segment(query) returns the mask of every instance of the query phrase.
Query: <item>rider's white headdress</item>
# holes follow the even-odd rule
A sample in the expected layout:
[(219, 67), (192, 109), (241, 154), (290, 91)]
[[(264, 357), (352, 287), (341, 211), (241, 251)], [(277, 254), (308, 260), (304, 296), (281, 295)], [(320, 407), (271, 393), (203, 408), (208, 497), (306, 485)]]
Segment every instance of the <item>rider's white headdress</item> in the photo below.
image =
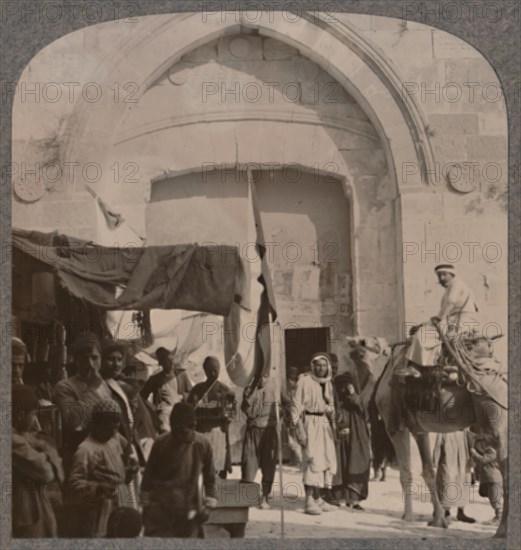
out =
[(456, 275), (456, 271), (454, 266), (450, 264), (441, 264), (435, 267), (435, 272), (437, 273), (444, 272), (449, 273), (455, 276)]

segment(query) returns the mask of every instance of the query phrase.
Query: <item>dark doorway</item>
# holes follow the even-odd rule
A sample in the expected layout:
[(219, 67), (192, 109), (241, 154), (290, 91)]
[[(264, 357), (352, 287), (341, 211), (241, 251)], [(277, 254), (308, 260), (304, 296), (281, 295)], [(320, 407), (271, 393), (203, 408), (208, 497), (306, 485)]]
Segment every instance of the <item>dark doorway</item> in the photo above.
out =
[(286, 369), (286, 375), (287, 377), (289, 367), (297, 367), (300, 374), (309, 370), (311, 356), (316, 353), (329, 351), (329, 327), (322, 327), (318, 328), (309, 328), (285, 329), (285, 347)]

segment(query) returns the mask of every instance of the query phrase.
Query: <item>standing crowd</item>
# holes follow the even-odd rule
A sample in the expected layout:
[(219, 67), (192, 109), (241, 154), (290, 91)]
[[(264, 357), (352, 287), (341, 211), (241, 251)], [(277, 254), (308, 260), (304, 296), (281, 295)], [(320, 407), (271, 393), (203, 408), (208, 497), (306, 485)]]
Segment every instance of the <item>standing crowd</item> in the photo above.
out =
[[(12, 451), (13, 490), (12, 531), (16, 538), (65, 537), (76, 538), (153, 536), (166, 537), (201, 537), (201, 526), (208, 517), (208, 510), (216, 505), (216, 476), (225, 477), (231, 469), (228, 429), (235, 403), (234, 393), (218, 380), (220, 365), (216, 358), (208, 356), (203, 365), (207, 380), (194, 386), (183, 368), (174, 364), (175, 355), (162, 347), (155, 351), (162, 370), (146, 380), (140, 375), (147, 367), (133, 357), (127, 357), (126, 344), (109, 340), (100, 342), (93, 334), (81, 336), (71, 349), (73, 361), (67, 376), (51, 387), (45, 399), (39, 399), (36, 386), (25, 383), (23, 373), (28, 361), (27, 347), (19, 338), (12, 338), (12, 406), (13, 410)], [(58, 430), (46, 429), (41, 419), (47, 418), (49, 409), (55, 409), (61, 425)]]
[[(234, 392), (219, 380), (220, 362), (209, 355), (202, 364), (206, 380), (194, 386), (185, 370), (175, 362), (175, 354), (161, 347), (155, 352), (162, 371), (147, 378), (141, 375), (147, 366), (128, 354), (124, 343), (109, 340), (100, 342), (93, 334), (81, 335), (72, 347), (71, 371), (53, 386), (44, 374), (37, 384), (24, 383), (24, 369), (29, 359), (26, 346), (19, 338), (12, 338), (12, 526), (13, 538), (65, 537), (75, 538), (152, 536), (157, 537), (202, 537), (202, 526), (218, 503), (218, 482), (232, 472), (229, 426), (238, 409)], [(323, 352), (312, 356), (309, 370), (300, 374), (295, 366), (288, 369), (287, 391), (278, 396), (272, 380), (264, 376), (255, 387), (245, 388), (240, 407), (246, 421), (242, 450), (241, 481), (254, 482), (259, 468), (262, 475), (260, 509), (270, 509), (281, 434), (277, 432), (278, 403), (286, 426), (293, 463), (301, 464), (305, 494), (305, 514), (316, 515), (338, 508), (343, 501), (354, 510), (363, 510), (360, 503), (368, 497), (371, 451), (368, 411), (374, 380), (371, 370), (349, 369), (339, 374), (337, 356)], [(469, 451), (481, 470), (484, 492), (497, 512), (501, 505), (492, 493), (497, 490), (491, 446), (484, 440)], [(47, 420), (51, 416), (60, 419), (59, 434)], [(448, 452), (440, 447), (440, 454), (447, 459)]]

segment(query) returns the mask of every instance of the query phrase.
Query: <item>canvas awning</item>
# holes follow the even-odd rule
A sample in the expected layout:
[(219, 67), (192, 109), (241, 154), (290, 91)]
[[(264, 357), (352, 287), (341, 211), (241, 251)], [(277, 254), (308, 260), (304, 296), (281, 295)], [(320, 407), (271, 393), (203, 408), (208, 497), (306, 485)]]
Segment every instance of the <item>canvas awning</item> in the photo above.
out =
[[(28, 261), (28, 256), (45, 270), (53, 271), (60, 286), (72, 295), (100, 308), (110, 310), (182, 309), (206, 312), (225, 316), (229, 313), (232, 303), (237, 302), (249, 310), (249, 284), (248, 277), (236, 248), (232, 246), (202, 246), (195, 244), (137, 247), (105, 247), (86, 241), (58, 234), (12, 229), (13, 261)], [(115, 292), (119, 286), (120, 293)]]

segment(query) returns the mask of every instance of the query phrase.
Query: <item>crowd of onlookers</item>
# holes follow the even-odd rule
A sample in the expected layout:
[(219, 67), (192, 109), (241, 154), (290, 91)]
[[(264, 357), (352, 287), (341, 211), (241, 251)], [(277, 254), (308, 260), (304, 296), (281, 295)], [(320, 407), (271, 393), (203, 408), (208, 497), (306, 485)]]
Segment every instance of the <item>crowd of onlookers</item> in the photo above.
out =
[[(217, 358), (209, 355), (203, 364), (206, 380), (194, 385), (182, 365), (176, 364), (175, 353), (160, 347), (155, 352), (161, 371), (148, 377), (147, 366), (129, 352), (125, 343), (84, 334), (77, 338), (70, 350), (72, 359), (67, 374), (54, 384), (45, 365), (28, 383), (26, 370), (31, 361), (24, 341), (12, 338), (12, 528), (14, 537), (131, 537), (139, 535), (165, 537), (199, 537), (212, 509), (218, 504), (217, 483), (232, 471), (229, 425), (238, 412), (235, 393), (219, 380), (220, 364)], [(339, 507), (343, 502), (354, 510), (363, 510), (361, 503), (368, 495), (371, 450), (368, 411), (374, 379), (370, 370), (340, 370), (335, 354), (315, 353), (308, 368), (289, 367), (286, 392), (277, 393), (277, 386), (267, 375), (245, 389), (239, 409), (245, 421), (241, 463), (241, 481), (253, 482), (260, 468), (262, 474), (260, 508), (271, 508), (272, 488), (281, 446), (280, 419), (285, 423), (292, 462), (301, 466), (306, 497), (305, 512), (314, 516)], [(499, 518), (501, 501), (492, 494), (498, 488), (497, 463), (492, 446), (482, 437), (469, 449), (481, 475), (480, 493), (489, 498)], [(439, 464), (449, 456), (447, 439), (439, 444)]]

